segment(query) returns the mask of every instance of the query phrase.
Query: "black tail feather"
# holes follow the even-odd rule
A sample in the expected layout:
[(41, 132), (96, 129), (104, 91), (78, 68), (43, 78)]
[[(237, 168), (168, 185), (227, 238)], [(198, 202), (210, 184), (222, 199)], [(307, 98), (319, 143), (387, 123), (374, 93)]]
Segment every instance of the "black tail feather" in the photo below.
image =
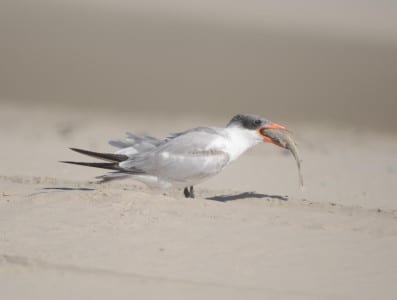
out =
[[(79, 153), (96, 158), (104, 160), (111, 162), (120, 162), (124, 161), (128, 159), (128, 156), (122, 154), (104, 153), (100, 153), (86, 150), (75, 148), (69, 148), (72, 150)], [(76, 163), (79, 164), (84, 164), (82, 163)]]
[(120, 172), (128, 174), (144, 174), (145, 172), (139, 169), (132, 167), (125, 169), (120, 167), (118, 163), (128, 160), (128, 156), (120, 154), (102, 153), (94, 152), (81, 149), (73, 148), (69, 148), (72, 150), (79, 153), (87, 155), (93, 157), (108, 161), (107, 163), (103, 162), (86, 162), (64, 161), (59, 162), (64, 163), (78, 165), (92, 167), (111, 170)]
[(118, 163), (95, 163), (83, 162), (65, 161), (61, 161), (59, 162), (63, 163), (86, 166), (99, 168), (113, 170), (121, 171), (121, 169), (118, 165)]

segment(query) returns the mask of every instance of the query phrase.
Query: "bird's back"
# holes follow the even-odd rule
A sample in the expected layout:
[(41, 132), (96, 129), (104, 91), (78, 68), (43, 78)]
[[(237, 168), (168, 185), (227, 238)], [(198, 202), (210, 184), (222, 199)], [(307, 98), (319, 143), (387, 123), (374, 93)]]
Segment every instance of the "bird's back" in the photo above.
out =
[(165, 141), (154, 148), (148, 151), (138, 153), (132, 156), (127, 160), (120, 163), (120, 167), (127, 170), (131, 168), (137, 168), (150, 175), (155, 175), (162, 179), (174, 182), (188, 183), (190, 184), (199, 182), (208, 177), (216, 174), (220, 172), (230, 159), (229, 155), (222, 148), (219, 140), (223, 138), (218, 129), (214, 128), (200, 127), (184, 132), (170, 135)]

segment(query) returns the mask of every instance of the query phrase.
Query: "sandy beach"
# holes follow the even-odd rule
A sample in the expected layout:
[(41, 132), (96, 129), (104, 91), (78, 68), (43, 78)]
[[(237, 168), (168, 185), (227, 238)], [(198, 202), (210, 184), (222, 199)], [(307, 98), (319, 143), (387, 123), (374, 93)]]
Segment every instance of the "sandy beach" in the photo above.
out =
[[(197, 199), (184, 199), (180, 190), (156, 191), (130, 180), (101, 184), (93, 183), (94, 176), (102, 174), (101, 170), (59, 164), (58, 160), (82, 158), (66, 148), (73, 145), (95, 150), (112, 150), (106, 141), (114, 137), (122, 136), (125, 129), (147, 134), (147, 117), (141, 115), (132, 119), (96, 113), (90, 116), (56, 110), (43, 112), (37, 109), (2, 104), (0, 140), (9, 142), (2, 144), (2, 161), (0, 215), (0, 282), (2, 293), (8, 299), (40, 298), (47, 299), (130, 297), (174, 299), (206, 297), (296, 299), (390, 299), (397, 291), (394, 283), (397, 267), (397, 205), (395, 200), (397, 172), (397, 141), (393, 136), (368, 134), (325, 128), (314, 128), (309, 124), (290, 124), (297, 134), (304, 163), (305, 190), (300, 192), (295, 164), (291, 156), (273, 145), (260, 145), (248, 153), (218, 176), (196, 187)], [(177, 120), (159, 117), (152, 120), (152, 127), (157, 128), (152, 134), (162, 136), (168, 131), (200, 125), (199, 119), (214, 126), (222, 126), (226, 120), (209, 120), (198, 115)]]
[[(280, 7), (277, 1), (227, 4), (223, 1), (192, 1), (192, 7), (175, 0), (160, 5), (154, 1), (6, 1), (0, 4), (0, 288), (0, 299), (357, 299), (394, 299), (397, 294), (397, 121), (397, 52), (395, 4), (390, 2), (358, 4), (353, 1), (326, 1), (319, 6), (314, 3), (302, 7), (291, 0), (289, 6)], [(181, 190), (152, 190), (141, 183), (129, 180), (97, 184), (94, 177), (103, 174), (102, 170), (62, 164), (58, 161), (87, 159), (67, 148), (73, 147), (106, 152), (115, 150), (108, 144), (109, 139), (122, 138), (127, 131), (160, 137), (197, 126), (224, 126), (233, 115), (240, 112), (258, 114), (285, 125), (294, 132), (303, 162), (304, 191), (300, 189), (295, 161), (289, 153), (271, 144), (257, 145), (217, 176), (195, 187), (196, 199), (184, 199)]]

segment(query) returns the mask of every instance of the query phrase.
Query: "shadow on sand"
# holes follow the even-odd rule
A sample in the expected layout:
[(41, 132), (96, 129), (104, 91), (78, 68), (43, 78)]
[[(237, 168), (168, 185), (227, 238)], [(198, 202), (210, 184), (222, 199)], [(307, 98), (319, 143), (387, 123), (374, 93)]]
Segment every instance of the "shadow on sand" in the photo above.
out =
[(64, 187), (45, 187), (47, 188), (43, 188), (43, 190), (47, 190), (60, 191), (93, 191), (96, 189), (92, 188), (80, 188)]
[(250, 198), (266, 198), (278, 200), (286, 201), (288, 200), (288, 196), (275, 195), (265, 194), (253, 192), (245, 192), (241, 193), (232, 195), (222, 195), (210, 197), (208, 197), (205, 199), (223, 202), (238, 200)]

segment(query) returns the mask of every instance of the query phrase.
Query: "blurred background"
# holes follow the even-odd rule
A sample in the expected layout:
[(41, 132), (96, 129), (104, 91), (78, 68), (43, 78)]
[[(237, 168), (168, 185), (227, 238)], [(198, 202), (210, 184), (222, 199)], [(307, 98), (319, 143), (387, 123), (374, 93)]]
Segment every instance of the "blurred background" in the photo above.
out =
[(51, 106), (86, 111), (107, 111), (126, 114), (157, 113), (174, 117), (178, 115), (206, 114), (227, 119), (233, 114), (239, 112), (256, 113), (281, 122), (321, 122), (338, 126), (348, 126), (364, 130), (370, 129), (397, 132), (397, 2), (389, 0), (257, 1), (196, 0), (192, 1), (114, 0), (0, 0), (0, 101), (47, 108)]

